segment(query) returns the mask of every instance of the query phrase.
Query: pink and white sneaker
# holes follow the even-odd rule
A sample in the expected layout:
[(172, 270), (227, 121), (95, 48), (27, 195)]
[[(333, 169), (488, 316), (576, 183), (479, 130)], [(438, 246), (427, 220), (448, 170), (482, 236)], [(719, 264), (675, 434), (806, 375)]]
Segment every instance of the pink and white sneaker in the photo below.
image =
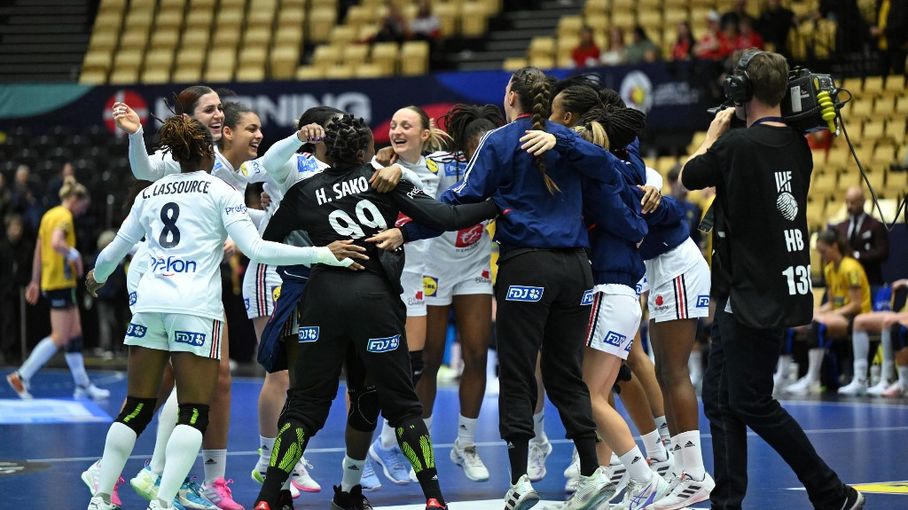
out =
[(291, 483), (293, 487), (303, 492), (316, 493), (321, 491), (321, 487), (319, 483), (313, 479), (308, 471), (314, 467), (302, 456), (291, 473)]
[[(100, 458), (81, 474), (81, 478), (89, 489), (93, 497), (97, 495), (100, 476)], [(122, 503), (118, 491), (119, 486), (125, 481), (121, 475), (118, 479), (112, 491), (110, 499), (110, 503), (117, 509), (122, 508)]]
[(243, 506), (234, 501), (232, 497), (232, 492), (228, 485), (233, 483), (233, 480), (226, 480), (222, 477), (213, 481), (210, 485), (205, 483), (201, 484), (202, 495), (221, 510), (244, 510)]
[(901, 382), (897, 381), (891, 385), (879, 395), (883, 397), (888, 398), (898, 398), (904, 395), (904, 391)]

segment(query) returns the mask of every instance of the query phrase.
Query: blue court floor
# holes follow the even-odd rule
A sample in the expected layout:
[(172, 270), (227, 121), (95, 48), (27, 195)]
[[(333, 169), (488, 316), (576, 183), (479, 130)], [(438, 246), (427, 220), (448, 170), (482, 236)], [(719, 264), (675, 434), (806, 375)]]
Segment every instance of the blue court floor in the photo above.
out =
[[(90, 497), (80, 478), (81, 471), (100, 456), (111, 417), (116, 415), (126, 390), (123, 373), (92, 373), (99, 385), (112, 390), (111, 400), (97, 404), (72, 401), (72, 383), (67, 371), (45, 369), (34, 378), (32, 391), (37, 400), (29, 404), (19, 401), (4, 383), (0, 389), (0, 509), (40, 508), (83, 509)], [(848, 484), (865, 484), (868, 510), (908, 509), (908, 471), (905, 467), (908, 456), (908, 402), (854, 401), (790, 401), (783, 403), (805, 429), (819, 452)], [(493, 476), (487, 483), (470, 482), (449, 459), (450, 446), (456, 434), (458, 406), (455, 388), (442, 388), (438, 398), (432, 432), (443, 490), (453, 510), (499, 509), (508, 484), (507, 454), (497, 431), (497, 397), (485, 398), (477, 434), (480, 453)], [(257, 459), (258, 438), (256, 408), (259, 380), (237, 378), (234, 382), (228, 477), (233, 479), (234, 497), (241, 503), (250, 506), (259, 488), (249, 475)], [(772, 450), (753, 434), (749, 443), (750, 486), (745, 509), (810, 509), (809, 503), (795, 476)], [(310, 443), (306, 454), (315, 467), (311, 475), (324, 487), (320, 494), (305, 494), (295, 501), (296, 508), (328, 509), (332, 484), (339, 482), (343, 445), (344, 414), (343, 399), (337, 399), (326, 427)], [(547, 406), (546, 429), (554, 444), (554, 452), (548, 460), (548, 475), (535, 486), (545, 500), (564, 499), (562, 471), (569, 461), (571, 451), (554, 408)], [(377, 509), (421, 510), (419, 485), (394, 486), (387, 482), (380, 490), (367, 494)], [(123, 474), (129, 479), (152, 454), (154, 423), (139, 440)], [(120, 490), (125, 509), (145, 509), (145, 504), (126, 486)], [(712, 464), (707, 422), (701, 417), (707, 468)], [(192, 472), (201, 477), (202, 467), (197, 463)]]

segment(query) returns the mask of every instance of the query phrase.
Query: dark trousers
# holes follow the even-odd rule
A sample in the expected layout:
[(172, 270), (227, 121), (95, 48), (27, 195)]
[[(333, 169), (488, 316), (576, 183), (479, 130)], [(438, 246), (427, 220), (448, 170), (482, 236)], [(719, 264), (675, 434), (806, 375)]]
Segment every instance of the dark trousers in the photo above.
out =
[[(309, 438), (325, 424), (331, 403), (336, 396), (341, 369), (348, 357), (348, 348), (353, 350), (377, 388), (379, 406), (391, 425), (396, 427), (409, 418), (422, 416), (422, 408), (414, 389), (404, 328), (405, 310), (399, 296), (381, 275), (320, 268), (312, 272), (301, 303), (299, 338), (286, 337), (291, 387), (284, 417), (295, 419), (302, 423)], [(348, 373), (348, 380), (362, 382), (362, 374)], [(355, 371), (356, 367), (348, 366), (348, 370)]]
[(500, 264), (496, 286), (497, 314), (496, 335), (500, 369), (499, 425), (501, 437), (507, 441), (531, 439), (534, 435), (532, 418), (537, 396), (535, 373), (537, 355), (541, 349), (541, 369), (546, 392), (559, 412), (569, 438), (595, 437), (595, 424), (593, 420), (588, 389), (582, 379), (581, 360), (590, 314), (590, 304), (582, 305), (584, 292), (594, 287), (588, 258), (582, 250), (543, 251), (539, 250), (508, 257)]
[(711, 500), (713, 510), (740, 510), (747, 488), (747, 445), (746, 428), (750, 428), (772, 447), (792, 469), (806, 488), (810, 499), (816, 510), (839, 510), (846, 496), (844, 486), (838, 477), (819, 456), (800, 426), (772, 396), (773, 377), (784, 335), (784, 329), (756, 329), (740, 324), (732, 314), (725, 313), (725, 299), (718, 301), (708, 366), (703, 385), (703, 401), (705, 414), (709, 418), (712, 435), (716, 488), (712, 491)]

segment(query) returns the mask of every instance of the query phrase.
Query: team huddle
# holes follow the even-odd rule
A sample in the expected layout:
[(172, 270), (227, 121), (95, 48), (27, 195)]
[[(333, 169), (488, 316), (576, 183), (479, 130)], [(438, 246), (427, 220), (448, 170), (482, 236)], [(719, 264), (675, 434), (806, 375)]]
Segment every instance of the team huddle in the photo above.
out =
[[(260, 456), (251, 474), (262, 486), (254, 510), (289, 509), (300, 493), (322, 490), (307, 472), (306, 444), (324, 426), (343, 371), (347, 390), (346, 454), (332, 509), (372, 509), (364, 493), (381, 486), (377, 471), (394, 484), (419, 483), (428, 509), (447, 509), (429, 431), (450, 306), (454, 308), (463, 356), (458, 432), (450, 457), (471, 481), (486, 481), (491, 477), (474, 442), (486, 382), (487, 355), (493, 328), (500, 367), (499, 430), (508, 447), (511, 480), (503, 505), (506, 510), (527, 510), (540, 500), (532, 484), (543, 479), (552, 446), (542, 428), (545, 393), (559, 412), (575, 453), (565, 470), (567, 498), (557, 509), (593, 510), (612, 502), (625, 509), (675, 510), (707, 499), (716, 485), (703, 466), (696, 394), (687, 370), (698, 322), (710, 312), (710, 271), (691, 235), (683, 206), (659, 193), (662, 178), (642, 162), (638, 136), (645, 126), (645, 114), (626, 107), (619, 94), (581, 77), (555, 82), (534, 67), (515, 72), (504, 93), (504, 117), (496, 105), (456, 105), (437, 125), (417, 106), (404, 106), (392, 116), (389, 147), (376, 153), (371, 129), (361, 120), (324, 105), (303, 112), (296, 131), (259, 156), (261, 121), (256, 113), (202, 85), (178, 93), (174, 115), (159, 129), (159, 149), (149, 156), (138, 115), (125, 103), (113, 104), (113, 119), (128, 134), (130, 166), (139, 183), (129, 215), (86, 277), (88, 290), (96, 293), (127, 254), (132, 254), (127, 281), (132, 318), (124, 334), (129, 350), (128, 397), (107, 434), (103, 456), (81, 475), (92, 492), (89, 510), (119, 509), (120, 476), (138, 438), (161, 407), (153, 459), (128, 482), (149, 504), (148, 508), (240, 509), (225, 477), (231, 382), (220, 273), (222, 259), (238, 250), (250, 259), (242, 292), (259, 343), (258, 360), (268, 371), (259, 399)], [(38, 262), (81, 274), (72, 238)], [(647, 304), (655, 366), (636, 339), (642, 318), (641, 295)], [(246, 208), (245, 189), (251, 183), (263, 183), (263, 209)], [(613, 401), (618, 393), (645, 445), (642, 452)], [(187, 476), (201, 450), (204, 459), (205, 479), (198, 485)], [(9, 382), (27, 394), (28, 370)], [(98, 391), (85, 376), (76, 380), (86, 392)]]

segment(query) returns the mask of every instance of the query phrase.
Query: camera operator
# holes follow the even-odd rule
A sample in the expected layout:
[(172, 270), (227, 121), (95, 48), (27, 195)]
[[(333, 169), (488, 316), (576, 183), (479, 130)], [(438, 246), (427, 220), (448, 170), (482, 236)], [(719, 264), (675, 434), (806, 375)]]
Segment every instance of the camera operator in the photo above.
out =
[[(747, 51), (740, 59), (733, 74), (725, 80), (725, 93), (736, 106), (720, 111), (709, 127), (705, 141), (683, 166), (680, 180), (689, 190), (716, 186), (712, 293), (718, 304), (707, 373), (703, 385), (703, 403), (712, 431), (716, 486), (710, 497), (713, 510), (741, 509), (747, 486), (747, 426), (752, 429), (781, 455), (805, 486), (814, 509), (847, 510), (863, 508), (863, 495), (845, 485), (817, 454), (801, 427), (772, 396), (774, 371), (786, 327), (810, 323), (812, 317), (813, 301), (810, 279), (806, 204), (813, 159), (803, 134), (785, 124), (779, 105), (786, 93), (789, 69), (785, 57), (773, 52)], [(734, 115), (746, 122), (747, 129), (728, 129)]]

